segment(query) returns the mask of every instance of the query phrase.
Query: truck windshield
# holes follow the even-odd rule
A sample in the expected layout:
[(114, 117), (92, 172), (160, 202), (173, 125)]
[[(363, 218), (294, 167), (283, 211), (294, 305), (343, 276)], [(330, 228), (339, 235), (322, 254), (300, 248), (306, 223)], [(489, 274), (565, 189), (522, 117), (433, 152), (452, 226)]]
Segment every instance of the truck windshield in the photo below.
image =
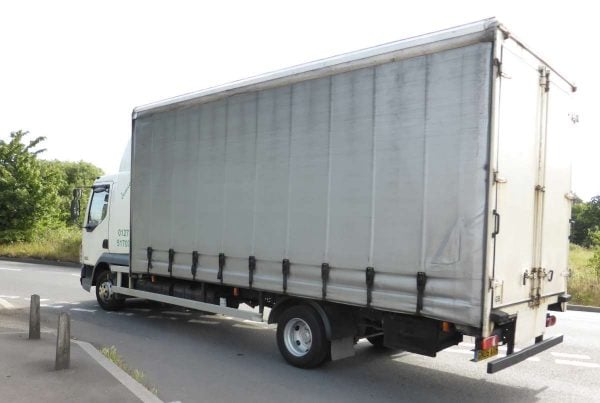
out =
[(104, 186), (102, 187), (98, 187), (94, 189), (90, 206), (87, 224), (88, 224), (88, 227), (94, 227), (98, 225), (106, 216), (108, 207), (109, 195), (109, 186)]

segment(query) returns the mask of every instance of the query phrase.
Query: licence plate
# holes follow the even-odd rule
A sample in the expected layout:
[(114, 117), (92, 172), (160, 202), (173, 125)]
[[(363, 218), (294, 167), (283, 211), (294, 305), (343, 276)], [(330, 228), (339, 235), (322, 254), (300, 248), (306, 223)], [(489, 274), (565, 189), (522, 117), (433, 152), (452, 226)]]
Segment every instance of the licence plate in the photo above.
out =
[(485, 350), (477, 350), (476, 357), (476, 361), (479, 361), (487, 359), (492, 357), (498, 355), (498, 346), (494, 346), (490, 348)]

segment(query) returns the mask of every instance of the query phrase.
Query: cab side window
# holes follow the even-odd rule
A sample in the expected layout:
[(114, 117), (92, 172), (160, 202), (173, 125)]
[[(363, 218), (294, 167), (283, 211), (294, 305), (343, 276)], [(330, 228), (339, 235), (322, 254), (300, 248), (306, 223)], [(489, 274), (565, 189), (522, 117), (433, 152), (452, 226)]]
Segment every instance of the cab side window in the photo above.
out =
[(102, 221), (106, 216), (108, 208), (109, 196), (109, 186), (103, 186), (94, 188), (91, 201), (87, 224), (87, 229), (92, 229), (102, 222)]

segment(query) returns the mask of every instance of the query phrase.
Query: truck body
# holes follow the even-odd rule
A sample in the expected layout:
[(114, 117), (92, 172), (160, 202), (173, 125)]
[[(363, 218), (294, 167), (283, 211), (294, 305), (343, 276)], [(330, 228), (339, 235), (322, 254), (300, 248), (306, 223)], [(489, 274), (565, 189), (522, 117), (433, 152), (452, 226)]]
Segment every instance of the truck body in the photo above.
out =
[[(488, 372), (495, 372), (562, 341), (562, 335), (544, 340), (545, 328), (556, 320), (547, 310), (563, 310), (569, 297), (566, 293), (571, 201), (569, 131), (574, 121), (569, 99), (576, 88), (493, 19), (350, 53), (136, 108), (133, 113), (133, 133), (118, 175), (101, 178), (94, 185), (84, 233), (82, 283), (88, 290), (95, 284), (101, 305), (111, 310), (129, 295), (231, 315), (241, 302), (257, 308), (259, 312), (239, 311), (241, 316), (262, 319), (265, 306), (272, 309), (268, 321), (278, 323), (278, 343), (283, 356), (294, 365), (306, 367), (352, 354), (352, 344), (362, 336), (377, 344), (434, 356), (439, 350), (460, 342), (464, 334), (476, 337), (475, 360), (495, 355), (499, 344), (508, 344), (508, 356), (488, 364)], [(515, 354), (514, 345), (530, 346)]]

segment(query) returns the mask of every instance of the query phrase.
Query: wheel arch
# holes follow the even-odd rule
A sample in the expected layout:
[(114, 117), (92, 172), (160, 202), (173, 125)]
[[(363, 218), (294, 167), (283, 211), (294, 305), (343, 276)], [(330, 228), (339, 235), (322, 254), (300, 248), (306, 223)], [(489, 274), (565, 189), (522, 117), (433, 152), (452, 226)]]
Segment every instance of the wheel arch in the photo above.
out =
[(91, 285), (96, 287), (96, 282), (98, 275), (104, 271), (110, 271), (110, 266), (107, 262), (103, 261), (99, 261), (94, 267), (92, 273), (92, 281)]
[(127, 254), (105, 253), (101, 255), (93, 269), (91, 278), (92, 278), (91, 286), (96, 286), (96, 281), (97, 275), (103, 271), (106, 270), (110, 271), (110, 265), (127, 266), (129, 263)]

